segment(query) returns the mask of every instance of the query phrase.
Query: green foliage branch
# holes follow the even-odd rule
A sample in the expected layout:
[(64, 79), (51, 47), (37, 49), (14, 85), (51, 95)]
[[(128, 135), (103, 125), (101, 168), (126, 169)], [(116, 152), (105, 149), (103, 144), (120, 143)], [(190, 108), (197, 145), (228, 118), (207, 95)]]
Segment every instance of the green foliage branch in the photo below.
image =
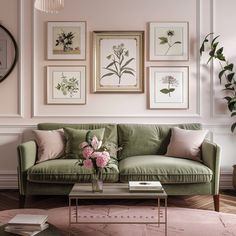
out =
[[(213, 33), (209, 33), (204, 39), (200, 48), (200, 54), (202, 57), (202, 53), (206, 51), (206, 49), (205, 45), (208, 44), (210, 45), (209, 58), (207, 62), (207, 64), (211, 61), (215, 60), (219, 62), (221, 69), (218, 75), (219, 80), (221, 85), (222, 84), (222, 80), (224, 80), (224, 89), (222, 90), (229, 92), (229, 95), (224, 97), (225, 100), (232, 117), (236, 116), (236, 81), (234, 69), (234, 64), (229, 62), (228, 59), (227, 61), (223, 52), (224, 48), (220, 46), (218, 41), (216, 40), (220, 37), (219, 35), (211, 39), (211, 35), (213, 35)], [(234, 122), (231, 126), (231, 130), (233, 133), (236, 127), (236, 122)]]

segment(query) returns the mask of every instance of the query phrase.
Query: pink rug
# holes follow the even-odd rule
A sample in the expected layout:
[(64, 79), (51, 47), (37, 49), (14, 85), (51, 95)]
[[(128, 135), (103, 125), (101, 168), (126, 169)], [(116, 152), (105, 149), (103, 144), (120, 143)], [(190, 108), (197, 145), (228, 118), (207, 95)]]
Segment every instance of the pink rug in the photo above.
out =
[[(182, 208), (174, 208), (170, 207), (168, 210), (168, 236), (236, 236), (236, 215), (233, 214), (219, 213), (212, 211), (199, 210)], [(78, 236), (76, 235), (86, 236), (159, 236), (164, 235), (164, 229), (163, 225), (159, 227), (156, 225), (146, 224), (148, 225), (130, 224), (83, 224), (84, 225), (73, 226), (71, 230), (71, 236)], [(0, 225), (5, 224), (10, 218), (19, 213), (30, 214), (49, 214), (49, 222), (61, 230), (62, 235), (69, 235), (68, 230), (68, 207), (63, 207), (61, 208), (56, 208), (48, 210), (32, 209), (17, 209), (2, 211), (0, 213)], [(134, 215), (138, 214), (147, 215), (154, 212), (155, 208), (148, 206), (122, 206), (118, 205), (100, 206), (88, 205), (86, 206), (80, 206), (79, 211), (84, 215), (91, 214), (108, 215)]]

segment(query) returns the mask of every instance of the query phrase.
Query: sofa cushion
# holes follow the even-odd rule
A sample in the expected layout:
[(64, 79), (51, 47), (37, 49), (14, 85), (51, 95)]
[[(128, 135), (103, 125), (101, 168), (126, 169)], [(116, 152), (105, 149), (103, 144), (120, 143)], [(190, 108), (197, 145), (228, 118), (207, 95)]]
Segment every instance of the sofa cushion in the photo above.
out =
[[(27, 179), (32, 182), (49, 183), (66, 183), (87, 182), (91, 182), (91, 173), (89, 169), (84, 168), (78, 164), (78, 160), (74, 159), (58, 159), (56, 160), (52, 160), (39, 163), (30, 168), (27, 173)], [(104, 168), (103, 173), (103, 178), (105, 182), (117, 182), (119, 179), (119, 172), (116, 160), (111, 160), (108, 166)]]
[(80, 124), (57, 123), (56, 123), (39, 123), (38, 125), (38, 129), (43, 130), (53, 130), (67, 127), (76, 129), (91, 130), (96, 129), (105, 128), (105, 130), (103, 140), (103, 144), (104, 144), (109, 148), (109, 152), (112, 159), (117, 159), (118, 136), (117, 133), (117, 125), (115, 124), (98, 123)]
[(200, 148), (208, 132), (207, 130), (187, 130), (181, 129), (177, 127), (175, 127), (171, 129), (171, 137), (170, 142), (168, 146), (166, 156), (177, 157), (195, 160), (196, 161), (201, 161), (201, 152)]
[(58, 129), (60, 130), (51, 130), (47, 131), (43, 130), (33, 130), (33, 131), (37, 145), (38, 150), (37, 159), (37, 163), (48, 160), (52, 159), (56, 159), (61, 157), (64, 156), (65, 152), (65, 138), (63, 129)]
[[(84, 159), (82, 155), (82, 152), (79, 146), (81, 143), (86, 141), (86, 136), (89, 130), (81, 130), (70, 128), (64, 128), (65, 135), (66, 139), (66, 145), (65, 154), (66, 154), (65, 158), (70, 159), (77, 159), (79, 158)], [(90, 130), (92, 136), (94, 135), (98, 138), (99, 142), (100, 140), (103, 141), (104, 133), (105, 129), (103, 128), (99, 128), (101, 129), (96, 129)]]
[(131, 156), (144, 155), (163, 155), (166, 153), (168, 144), (169, 144), (171, 133), (171, 127), (178, 127), (183, 129), (196, 130), (202, 129), (200, 123), (194, 123), (192, 124), (167, 125), (159, 124), (119, 124), (118, 127), (119, 146), (123, 148), (119, 153), (119, 159), (123, 159)]
[(185, 159), (169, 157), (160, 155), (146, 155), (144, 156), (135, 156), (124, 159), (119, 162), (120, 178), (120, 182), (137, 181), (145, 180), (148, 181), (159, 181), (164, 184), (169, 184), (198, 183), (202, 183), (211, 182), (213, 174), (211, 170), (206, 166), (199, 162), (194, 161)]

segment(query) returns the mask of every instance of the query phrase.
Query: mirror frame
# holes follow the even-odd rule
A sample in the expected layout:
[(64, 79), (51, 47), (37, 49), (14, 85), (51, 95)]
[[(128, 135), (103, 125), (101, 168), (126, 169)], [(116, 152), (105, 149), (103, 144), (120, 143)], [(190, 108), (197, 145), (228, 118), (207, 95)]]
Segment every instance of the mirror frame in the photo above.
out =
[(14, 58), (14, 59), (11, 65), (7, 71), (0, 80), (0, 83), (3, 82), (12, 71), (14, 68), (17, 62), (19, 52), (18, 51), (17, 43), (16, 42), (13, 36), (4, 26), (0, 24), (0, 29), (4, 30), (9, 37), (13, 44), (15, 53)]

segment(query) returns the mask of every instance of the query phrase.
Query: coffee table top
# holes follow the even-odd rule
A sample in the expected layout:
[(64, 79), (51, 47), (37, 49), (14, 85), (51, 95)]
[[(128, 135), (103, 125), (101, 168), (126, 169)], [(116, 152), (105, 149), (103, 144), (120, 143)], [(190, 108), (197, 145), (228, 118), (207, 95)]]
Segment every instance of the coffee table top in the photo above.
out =
[(129, 190), (128, 183), (104, 183), (103, 186), (103, 192), (92, 192), (92, 188), (91, 183), (83, 184), (79, 183), (75, 183), (69, 195), (69, 198), (84, 199), (151, 199), (166, 198), (167, 196), (166, 192), (165, 191), (161, 192), (130, 192)]

